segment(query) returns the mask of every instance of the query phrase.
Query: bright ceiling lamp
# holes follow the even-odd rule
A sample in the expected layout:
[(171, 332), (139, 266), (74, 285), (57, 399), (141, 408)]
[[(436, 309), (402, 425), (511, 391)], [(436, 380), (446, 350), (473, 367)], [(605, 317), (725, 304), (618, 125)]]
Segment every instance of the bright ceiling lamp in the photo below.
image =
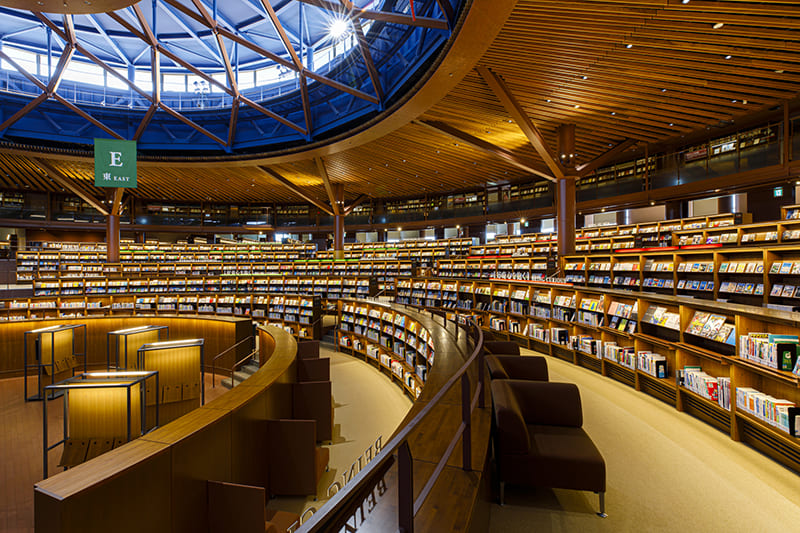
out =
[(331, 20), (328, 29), (328, 34), (331, 40), (339, 40), (345, 37), (348, 32), (349, 28), (349, 21), (345, 18), (338, 17)]

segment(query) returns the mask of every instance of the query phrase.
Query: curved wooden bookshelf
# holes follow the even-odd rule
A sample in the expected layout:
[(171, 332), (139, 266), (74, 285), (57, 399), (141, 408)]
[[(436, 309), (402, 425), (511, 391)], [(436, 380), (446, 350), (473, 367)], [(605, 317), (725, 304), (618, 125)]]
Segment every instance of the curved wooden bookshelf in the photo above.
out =
[[(575, 285), (570, 287), (560, 283), (491, 279), (490, 290), (509, 294), (529, 291), (523, 312), (506, 313), (503, 329), (497, 329), (497, 313), (478, 309), (435, 308), (450, 315), (467, 315), (476, 318), (485, 330), (502, 339), (513, 340), (528, 348), (546, 353), (624, 383), (703, 420), (730, 435), (732, 439), (745, 442), (800, 473), (800, 432), (794, 431), (794, 410), (786, 413), (770, 406), (784, 400), (800, 407), (800, 380), (796, 374), (752, 361), (742, 355), (742, 335), (753, 333), (780, 335), (800, 335), (800, 313), (686, 296)], [(564, 298), (574, 296), (571, 306), (580, 313), (582, 301), (601, 304), (595, 309), (603, 325), (595, 326), (555, 317), (559, 303), (544, 304), (530, 296), (534, 289)], [(633, 367), (622, 365), (604, 352), (588, 352), (581, 340), (601, 341), (601, 351), (607, 346), (629, 347), (635, 359)], [(693, 322), (703, 315), (718, 318), (717, 331), (730, 331), (724, 340), (693, 328)], [(652, 369), (638, 366), (639, 353), (659, 355), (666, 363), (666, 374), (661, 376), (654, 375)], [(430, 278), (398, 278), (399, 287), (443, 281), (453, 284), (473, 285), (474, 279)], [(714, 380), (713, 387), (702, 394), (685, 381), (684, 372), (701, 372), (700, 380)], [(618, 329), (622, 316), (616, 311), (622, 304), (634, 306), (637, 313), (628, 319), (636, 322), (633, 331)], [(759, 403), (749, 411), (737, 405), (737, 394), (753, 394)], [(556, 341), (553, 329), (567, 330), (570, 339), (566, 344)], [(550, 317), (545, 319), (532, 313), (543, 306), (551, 308)], [(538, 334), (549, 333), (548, 341), (533, 337), (533, 324)], [(762, 416), (753, 415), (753, 410), (760, 412)], [(609, 326), (613, 319), (617, 327)]]

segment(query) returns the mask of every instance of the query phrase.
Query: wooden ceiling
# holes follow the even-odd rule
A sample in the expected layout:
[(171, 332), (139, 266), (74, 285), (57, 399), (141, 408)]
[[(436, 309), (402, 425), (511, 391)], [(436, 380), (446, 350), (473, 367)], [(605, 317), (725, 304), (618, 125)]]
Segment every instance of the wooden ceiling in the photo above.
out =
[[(549, 1), (519, 0), (495, 41), (475, 67), (444, 98), (414, 120), (384, 136), (323, 157), (330, 183), (344, 183), (346, 202), (365, 194), (377, 198), (419, 196), (511, 181), (538, 179), (551, 171), (480, 71), (485, 68), (501, 78), (517, 103), (540, 131), (551, 151), (557, 148), (556, 130), (560, 124), (576, 124), (575, 164), (581, 166), (629, 139), (627, 146), (678, 144), (697, 133), (742, 122), (743, 118), (797, 98), (800, 90), (800, 2), (697, 1), (669, 0), (600, 0)], [(327, 204), (330, 196), (314, 158), (271, 165), (268, 158), (256, 162), (212, 163), (203, 167), (140, 165), (137, 197), (194, 201), (304, 203), (308, 197)], [(61, 187), (31, 169), (30, 156), (7, 155), (0, 159), (0, 178), (8, 187), (21, 181), (34, 189), (57, 190)], [(94, 195), (92, 162), (60, 161), (53, 157), (52, 163)], [(292, 184), (291, 190), (260, 167), (267, 167)], [(3, 176), (15, 168), (27, 168), (19, 179)], [(633, 157), (621, 152), (619, 161)]]

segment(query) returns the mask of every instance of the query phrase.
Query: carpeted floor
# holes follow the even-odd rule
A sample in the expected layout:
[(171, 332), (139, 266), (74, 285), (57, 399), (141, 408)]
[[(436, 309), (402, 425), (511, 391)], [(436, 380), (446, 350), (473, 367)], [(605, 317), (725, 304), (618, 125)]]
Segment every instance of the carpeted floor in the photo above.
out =
[[(507, 487), (505, 506), (491, 505), (490, 533), (565, 532), (641, 532), (645, 531), (766, 532), (800, 531), (800, 476), (745, 445), (733, 441), (724, 433), (649, 396), (590, 371), (554, 358), (547, 358), (552, 381), (577, 382), (582, 396), (585, 427), (605, 457), (608, 471), (606, 505), (607, 519), (597, 517), (598, 496), (589, 492)], [(331, 470), (323, 481), (319, 499), (280, 498), (270, 501), (270, 507), (300, 512), (311, 507), (319, 508), (325, 501), (325, 489), (349, 470), (351, 465), (380, 436), (386, 441), (410, 407), (411, 401), (384, 375), (364, 362), (323, 347), (322, 356), (330, 357), (335, 407), (334, 441), (331, 445)]]
[(602, 532), (652, 531), (759, 532), (800, 531), (800, 476), (745, 445), (733, 441), (725, 434), (700, 421), (640, 392), (590, 371), (553, 358), (548, 358), (551, 380), (577, 383), (581, 391), (585, 428), (603, 454), (607, 464), (606, 519), (596, 517), (597, 496), (588, 492), (507, 487), (506, 506), (492, 505), (490, 533), (595, 531)]

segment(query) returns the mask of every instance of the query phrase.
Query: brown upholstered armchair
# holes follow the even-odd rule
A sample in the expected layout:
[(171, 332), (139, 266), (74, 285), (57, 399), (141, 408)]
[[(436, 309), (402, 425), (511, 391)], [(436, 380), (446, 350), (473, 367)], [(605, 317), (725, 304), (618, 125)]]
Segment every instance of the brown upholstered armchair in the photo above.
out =
[(592, 491), (599, 494), (600, 516), (605, 516), (604, 495), (606, 488), (606, 471), (604, 459), (582, 426), (582, 409), (579, 391), (575, 384), (516, 380), (492, 380), (491, 387), (494, 404), (495, 442), (495, 454), (499, 484), (500, 504), (504, 504), (504, 491), (506, 483), (511, 484)]
[(485, 359), (489, 372), (490, 379), (516, 379), (540, 381), (549, 381), (549, 376), (547, 364), (545, 357), (539, 356), (529, 356), (523, 357), (511, 355), (487, 355)]
[(511, 355), (520, 356), (520, 347), (516, 342), (510, 341), (484, 340), (484, 350), (487, 355)]

